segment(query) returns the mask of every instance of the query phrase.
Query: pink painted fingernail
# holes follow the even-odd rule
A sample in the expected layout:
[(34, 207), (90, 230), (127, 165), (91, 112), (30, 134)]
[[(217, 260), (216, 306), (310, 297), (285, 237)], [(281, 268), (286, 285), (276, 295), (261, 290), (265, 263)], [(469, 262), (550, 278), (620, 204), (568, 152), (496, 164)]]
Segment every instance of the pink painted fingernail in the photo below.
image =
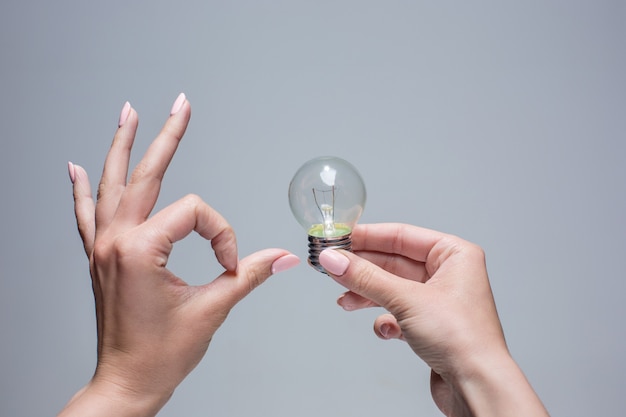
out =
[(326, 271), (332, 274), (339, 276), (343, 275), (346, 271), (350, 263), (349, 259), (347, 257), (333, 249), (326, 249), (320, 253), (319, 257), (319, 261)]
[(180, 93), (176, 100), (175, 101), (171, 109), (170, 114), (171, 116), (177, 113), (182, 107), (186, 99), (186, 97), (184, 93)]
[(275, 260), (272, 265), (271, 270), (272, 274), (282, 272), (292, 268), (296, 266), (300, 263), (300, 259), (295, 255), (289, 254)]
[(347, 301), (346, 302), (346, 298), (345, 294), (338, 298), (337, 303), (337, 304), (345, 310), (347, 311), (351, 311), (354, 310), (354, 305)]
[(68, 171), (71, 182), (72, 182), (73, 185), (75, 181), (75, 167), (73, 163), (72, 162), (68, 162)]
[(122, 127), (123, 125), (126, 121), (127, 120), (130, 113), (131, 107), (130, 102), (126, 101), (121, 111), (118, 124), (118, 127)]
[(389, 329), (390, 331), (390, 325), (387, 323), (385, 323), (381, 325), (379, 329), (380, 334), (383, 338), (388, 339)]

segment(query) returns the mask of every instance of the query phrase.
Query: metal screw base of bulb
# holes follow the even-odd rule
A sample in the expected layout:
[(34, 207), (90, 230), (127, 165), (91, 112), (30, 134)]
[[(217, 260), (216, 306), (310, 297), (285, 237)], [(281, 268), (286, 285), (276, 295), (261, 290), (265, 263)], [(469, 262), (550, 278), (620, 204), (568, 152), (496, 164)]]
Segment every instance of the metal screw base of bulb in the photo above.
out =
[(326, 249), (341, 249), (351, 251), (352, 245), (351, 234), (342, 236), (326, 238), (327, 237), (319, 237), (308, 235), (309, 245), (309, 254), (308, 263), (319, 272), (326, 273), (326, 272), (319, 262), (319, 256), (322, 251)]

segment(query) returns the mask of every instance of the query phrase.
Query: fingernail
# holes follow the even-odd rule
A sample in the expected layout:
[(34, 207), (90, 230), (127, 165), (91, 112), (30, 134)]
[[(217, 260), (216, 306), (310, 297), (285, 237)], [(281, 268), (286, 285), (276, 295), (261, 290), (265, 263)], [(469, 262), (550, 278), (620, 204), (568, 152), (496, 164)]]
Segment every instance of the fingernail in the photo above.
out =
[(118, 127), (122, 127), (124, 123), (125, 123), (130, 113), (131, 107), (130, 102), (126, 101), (121, 111), (118, 124)]
[(346, 299), (345, 295), (343, 295), (337, 299), (337, 304), (345, 310), (347, 311), (351, 311), (354, 310), (354, 305), (346, 301)]
[(68, 171), (71, 182), (72, 182), (73, 185), (75, 181), (75, 167), (73, 163), (72, 162), (68, 162)]
[(184, 93), (180, 93), (176, 100), (175, 101), (171, 109), (170, 114), (171, 116), (177, 113), (182, 107), (186, 99), (186, 97)]
[(385, 323), (381, 325), (379, 329), (379, 332), (383, 338), (387, 339), (388, 338), (388, 334), (390, 329), (390, 325), (386, 323)]
[(340, 253), (333, 249), (326, 249), (320, 253), (319, 257), (319, 261), (326, 271), (338, 276), (340, 276), (344, 274), (348, 267), (350, 262), (349, 259)]
[(290, 254), (282, 257), (274, 261), (272, 265), (271, 270), (272, 274), (282, 272), (292, 268), (296, 266), (300, 263), (300, 259), (296, 255)]

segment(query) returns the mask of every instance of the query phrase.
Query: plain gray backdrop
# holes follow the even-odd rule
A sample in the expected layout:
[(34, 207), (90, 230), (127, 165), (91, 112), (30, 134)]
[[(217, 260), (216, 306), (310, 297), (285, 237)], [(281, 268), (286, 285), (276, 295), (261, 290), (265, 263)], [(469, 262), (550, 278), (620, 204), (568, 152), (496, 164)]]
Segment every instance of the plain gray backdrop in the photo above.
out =
[[(74, 222), (71, 189), (66, 167), (68, 159), (85, 167), (95, 188), (123, 104), (128, 99), (139, 114), (140, 125), (133, 155), (134, 165), (161, 127), (178, 92), (186, 92), (193, 109), (191, 124), (166, 176), (157, 210), (193, 191), (229, 219), (238, 234), (241, 256), (266, 247), (284, 247), (306, 258), (306, 236), (291, 215), (287, 200), (287, 184), (299, 166), (313, 156), (333, 154), (357, 165), (368, 186), (368, 201), (361, 222), (406, 222), (459, 235), (485, 247), (493, 289), (510, 348), (553, 416), (624, 415), (625, 336), (626, 182), (626, 7), (624, 1), (429, 2), (421, 1), (32, 1), (8, 0), (0, 4), (1, 239), (0, 270), (0, 416), (54, 415), (91, 376), (95, 363), (96, 333), (88, 266)], [(334, 303), (343, 289), (305, 264), (273, 277), (239, 304), (216, 335), (205, 358), (179, 388), (160, 416), (241, 416), (440, 415), (429, 396), (429, 369), (402, 342), (377, 340), (371, 328), (379, 309), (346, 313)], [(170, 268), (191, 283), (206, 283), (221, 272), (208, 243), (193, 235), (175, 247)]]

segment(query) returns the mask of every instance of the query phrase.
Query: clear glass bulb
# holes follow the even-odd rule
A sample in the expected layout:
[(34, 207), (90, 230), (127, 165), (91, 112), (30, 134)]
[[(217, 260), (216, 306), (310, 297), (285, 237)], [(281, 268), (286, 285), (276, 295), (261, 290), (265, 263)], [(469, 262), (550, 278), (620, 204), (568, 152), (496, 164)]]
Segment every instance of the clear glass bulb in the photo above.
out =
[(366, 190), (362, 177), (353, 165), (340, 158), (327, 156), (313, 159), (305, 163), (296, 173), (291, 181), (288, 194), (290, 206), (294, 216), (307, 233), (309, 240), (309, 264), (321, 272), (325, 272), (318, 260), (321, 251), (329, 247), (351, 250), (351, 234), (363, 211), (366, 199)]

